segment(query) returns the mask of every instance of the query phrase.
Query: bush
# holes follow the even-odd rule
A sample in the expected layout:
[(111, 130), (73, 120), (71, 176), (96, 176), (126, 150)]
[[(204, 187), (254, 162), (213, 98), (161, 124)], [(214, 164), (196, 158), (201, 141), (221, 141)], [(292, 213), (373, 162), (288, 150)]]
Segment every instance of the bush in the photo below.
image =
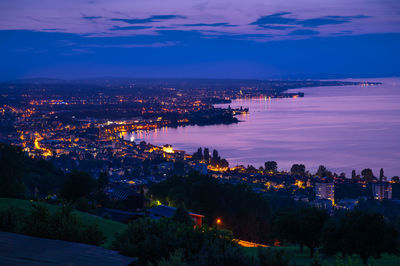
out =
[(21, 221), (22, 220), (24, 220), (24, 216), (23, 212), (18, 209), (14, 208), (9, 208), (0, 212), (0, 231), (13, 232), (18, 232), (22, 229), (20, 227)]
[(263, 248), (259, 247), (257, 251), (258, 251), (257, 254), (258, 262), (260, 266), (285, 266), (290, 265), (291, 260), (291, 256), (288, 254), (283, 250), (278, 250), (271, 248)]
[(83, 226), (78, 216), (76, 216), (71, 208), (64, 206), (52, 215), (47, 208), (39, 204), (32, 204), (33, 209), (29, 215), (25, 216), (21, 210), (17, 209), (10, 209), (0, 212), (0, 230), (3, 231), (14, 232), (42, 238), (58, 239), (68, 241), (78, 242), (97, 245), (100, 245), (105, 242), (105, 237), (96, 224), (87, 227)]
[(166, 258), (161, 259), (157, 266), (185, 266), (189, 265), (184, 261), (184, 256), (183, 251), (182, 249), (178, 249), (171, 253), (169, 259), (164, 259)]
[(165, 264), (167, 259), (178, 250), (182, 250), (183, 254), (183, 262), (195, 265), (210, 265), (210, 263), (216, 265), (247, 265), (250, 259), (244, 255), (243, 251), (232, 239), (232, 235), (229, 231), (218, 230), (214, 228), (201, 227), (201, 228), (191, 226), (168, 219), (152, 220), (146, 218), (139, 219), (129, 224), (125, 232), (118, 234), (113, 244), (114, 248), (124, 255), (138, 258), (139, 265), (146, 265), (150, 263), (156, 264), (162, 260)]
[(39, 204), (32, 204), (32, 205), (34, 209), (33, 209), (25, 222), (25, 224), (23, 232), (28, 235), (46, 238), (51, 238), (51, 231), (50, 227), (51, 221), (51, 217), (49, 212), (48, 209), (43, 206)]

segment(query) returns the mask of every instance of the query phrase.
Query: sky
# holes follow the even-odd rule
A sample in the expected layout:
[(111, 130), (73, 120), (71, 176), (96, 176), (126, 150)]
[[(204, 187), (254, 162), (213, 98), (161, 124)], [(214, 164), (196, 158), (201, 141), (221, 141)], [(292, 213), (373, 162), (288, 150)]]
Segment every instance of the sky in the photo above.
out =
[(270, 0), (266, 1), (252, 0), (211, 1), (197, 0), (92, 0), (88, 1), (76, 0), (14, 0), (0, 2), (0, 80), (41, 77), (70, 79), (100, 77), (248, 78), (265, 79), (290, 79), (400, 76), (400, 0)]

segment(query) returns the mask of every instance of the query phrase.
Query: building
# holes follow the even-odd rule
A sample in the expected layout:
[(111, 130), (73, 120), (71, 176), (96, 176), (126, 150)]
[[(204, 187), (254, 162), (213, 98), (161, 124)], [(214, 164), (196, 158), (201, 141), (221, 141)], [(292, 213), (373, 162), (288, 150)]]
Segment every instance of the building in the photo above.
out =
[(335, 203), (335, 199), (334, 184), (333, 182), (331, 183), (315, 183), (315, 192), (316, 198), (317, 200), (322, 199), (326, 199), (331, 201), (333, 206)]
[(199, 172), (200, 174), (207, 175), (208, 173), (208, 169), (207, 164), (203, 163), (197, 163), (193, 165), (193, 170)]
[(333, 202), (329, 199), (317, 199), (311, 203), (311, 205), (317, 208), (324, 209), (330, 212), (333, 210)]
[(359, 200), (357, 199), (344, 198), (344, 199), (339, 200), (336, 204), (335, 208), (338, 209), (346, 210), (350, 210), (354, 209), (354, 207), (358, 204)]
[(374, 198), (374, 199), (379, 200), (388, 199), (392, 199), (392, 184), (388, 182), (380, 182), (372, 184), (372, 194)]
[[(164, 217), (169, 218), (173, 217), (174, 214), (176, 210), (176, 208), (168, 206), (162, 205), (161, 205), (150, 208), (148, 211), (150, 218), (154, 219), (158, 219)], [(198, 214), (190, 212), (189, 213), (189, 214), (197, 226), (201, 226), (202, 224), (202, 220), (205, 216)]]

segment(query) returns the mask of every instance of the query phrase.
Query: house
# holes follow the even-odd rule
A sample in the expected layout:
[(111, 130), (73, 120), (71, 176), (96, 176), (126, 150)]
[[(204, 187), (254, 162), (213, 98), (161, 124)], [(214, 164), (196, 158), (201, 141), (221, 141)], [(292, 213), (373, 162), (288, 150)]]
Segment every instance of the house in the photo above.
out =
[(118, 210), (117, 209), (103, 208), (97, 213), (98, 216), (115, 221), (127, 224), (133, 220), (144, 217), (145, 215), (144, 213), (138, 212), (133, 212)]
[[(169, 218), (173, 217), (174, 214), (176, 210), (176, 208), (168, 206), (162, 205), (161, 205), (150, 208), (148, 211), (150, 218), (155, 219), (159, 219), (163, 217)], [(189, 215), (190, 215), (197, 226), (201, 226), (202, 224), (202, 220), (205, 216), (198, 214), (190, 212), (189, 211)]]

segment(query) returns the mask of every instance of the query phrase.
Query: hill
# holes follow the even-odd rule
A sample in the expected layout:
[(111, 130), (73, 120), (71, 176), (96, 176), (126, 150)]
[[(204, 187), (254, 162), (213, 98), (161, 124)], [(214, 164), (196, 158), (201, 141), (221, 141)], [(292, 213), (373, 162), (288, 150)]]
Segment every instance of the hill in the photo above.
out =
[[(110, 248), (111, 244), (115, 237), (115, 234), (120, 232), (126, 229), (126, 225), (122, 223), (117, 222), (105, 219), (91, 214), (78, 211), (73, 211), (80, 219), (84, 225), (88, 225), (97, 224), (99, 228), (103, 233), (106, 238), (106, 242), (102, 246), (106, 248)], [(29, 212), (33, 209), (32, 202), (28, 200), (24, 200), (7, 198), (0, 198), (0, 211), (4, 210), (8, 208), (14, 208), (19, 209), (25, 212)], [(59, 208), (58, 206), (45, 203), (40, 203), (48, 208), (50, 212), (54, 212)]]

